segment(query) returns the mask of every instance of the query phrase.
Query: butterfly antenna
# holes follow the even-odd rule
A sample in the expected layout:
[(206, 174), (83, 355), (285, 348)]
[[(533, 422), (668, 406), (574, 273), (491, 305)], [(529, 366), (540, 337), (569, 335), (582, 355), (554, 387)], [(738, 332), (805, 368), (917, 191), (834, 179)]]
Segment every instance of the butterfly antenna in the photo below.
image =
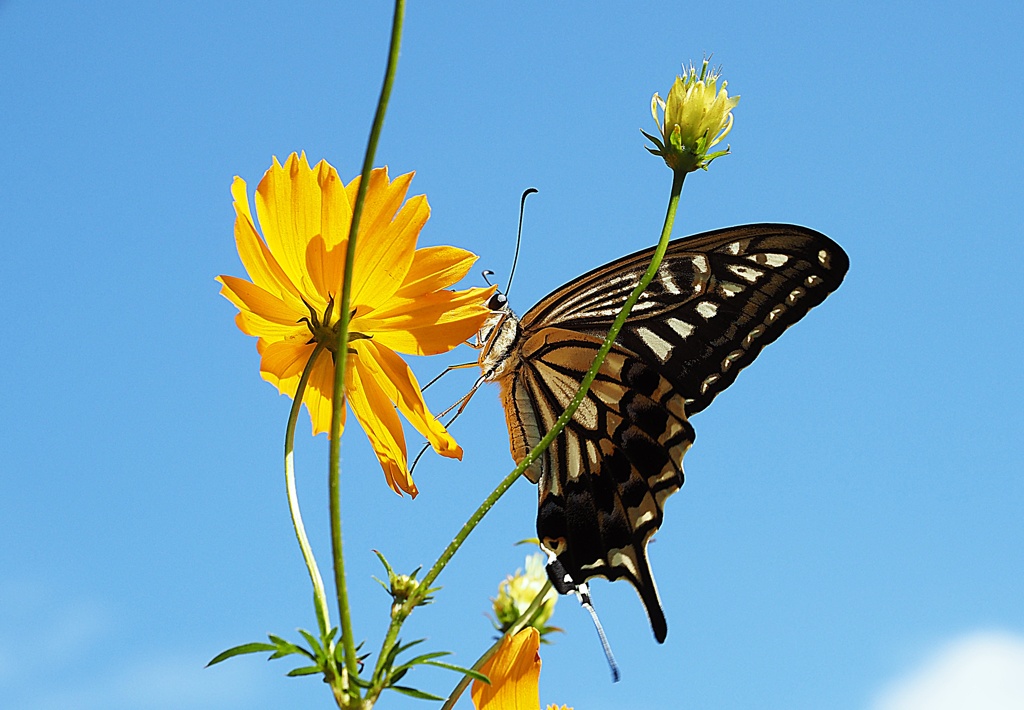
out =
[(539, 192), (534, 188), (529, 188), (522, 193), (521, 202), (516, 246), (514, 258), (508, 282), (506, 286), (505, 292), (506, 298), (508, 296), (517, 265), (521, 242), (522, 228), (524, 211), (526, 198), (531, 194)]

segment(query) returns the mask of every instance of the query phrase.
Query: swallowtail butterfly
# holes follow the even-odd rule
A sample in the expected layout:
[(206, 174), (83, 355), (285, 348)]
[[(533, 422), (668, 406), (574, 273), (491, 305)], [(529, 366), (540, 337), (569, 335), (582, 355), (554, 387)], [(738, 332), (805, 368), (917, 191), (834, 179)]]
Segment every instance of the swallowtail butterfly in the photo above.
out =
[[(538, 535), (556, 569), (560, 566), (568, 578), (551, 575), (559, 591), (566, 594), (593, 577), (629, 580), (640, 596), (658, 643), (667, 637), (667, 625), (647, 555), (647, 543), (662, 524), (664, 501), (684, 484), (682, 458), (695, 439), (689, 417), (706, 408), (767, 345), (840, 286), (848, 268), (848, 255), (828, 237), (808, 228), (782, 224), (756, 224), (713, 231), (672, 241), (656, 276), (636, 304), (581, 406), (558, 438), (525, 473), (539, 488)], [(492, 313), (479, 332), (483, 380), (498, 382), (509, 431), (512, 457), (520, 462), (552, 426), (573, 397), (619, 309), (650, 263), (652, 248), (604, 265), (555, 290), (518, 320), (501, 293), (489, 302)]]

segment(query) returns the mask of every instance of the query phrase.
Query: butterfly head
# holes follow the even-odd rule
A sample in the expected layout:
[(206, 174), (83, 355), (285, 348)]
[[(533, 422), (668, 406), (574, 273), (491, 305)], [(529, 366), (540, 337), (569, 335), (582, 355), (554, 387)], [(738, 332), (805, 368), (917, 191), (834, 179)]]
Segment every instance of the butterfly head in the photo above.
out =
[(505, 294), (497, 290), (491, 297), (486, 304), (487, 308), (493, 312), (508, 311), (508, 300)]
[(479, 362), (485, 379), (491, 381), (500, 378), (511, 364), (510, 356), (521, 331), (519, 320), (511, 310), (506, 295), (500, 292), (495, 292), (486, 304), (491, 312), (478, 332), (477, 338), (482, 347)]

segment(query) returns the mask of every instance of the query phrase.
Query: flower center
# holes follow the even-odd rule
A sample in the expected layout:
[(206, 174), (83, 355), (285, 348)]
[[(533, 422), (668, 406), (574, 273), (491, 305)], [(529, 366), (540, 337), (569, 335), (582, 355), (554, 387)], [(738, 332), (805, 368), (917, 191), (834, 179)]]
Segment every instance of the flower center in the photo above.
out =
[[(298, 322), (306, 324), (311, 336), (307, 343), (325, 343), (328, 349), (333, 353), (337, 351), (337, 343), (340, 326), (340, 320), (330, 325), (335, 303), (333, 294), (329, 299), (323, 314), (319, 314), (309, 303), (303, 300), (309, 312), (309, 317), (303, 317)], [(348, 336), (348, 343), (362, 339), (371, 339), (372, 335), (361, 333), (350, 329)], [(349, 323), (353, 321), (359, 308), (355, 308), (350, 312)]]

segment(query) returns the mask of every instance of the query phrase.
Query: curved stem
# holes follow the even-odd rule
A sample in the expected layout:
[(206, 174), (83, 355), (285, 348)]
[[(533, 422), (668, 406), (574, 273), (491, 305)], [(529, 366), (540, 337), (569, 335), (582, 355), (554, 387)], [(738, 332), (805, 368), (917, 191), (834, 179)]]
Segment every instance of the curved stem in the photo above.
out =
[(329, 609), (324, 584), (309, 542), (301, 516), (296, 487), (294, 465), (294, 435), (296, 423), (302, 404), (303, 395), (316, 360), (326, 347), (326, 343), (318, 343), (309, 358), (301, 376), (294, 396), (286, 430), (284, 464), (288, 505), (294, 529), (313, 587), (315, 604), (321, 638), (326, 638), (330, 625)]
[(581, 404), (632, 308), (656, 274), (667, 249), (683, 184), (685, 173), (675, 173), (666, 216), (660, 238), (647, 270), (622, 306), (572, 400), (550, 430), (541, 440), (500, 483), (469, 519), (421, 581), (424, 588), (428, 588), (440, 573), (470, 533), (489, 510), (512, 484), (547, 448), (560, 433)]
[[(665, 219), (660, 237), (647, 270), (625, 301), (572, 400), (552, 428), (541, 440), (498, 485), (473, 513), (420, 582), (421, 590), (428, 590), (441, 572), (473, 530), (497, 501), (535, 460), (539, 457), (559, 434), (580, 406), (632, 308), (657, 273), (668, 246), (685, 177), (685, 172), (674, 172), (673, 181)], [(382, 671), (382, 659), (387, 657), (396, 641), (401, 625), (419, 602), (417, 597), (413, 596), (404, 603), (398, 613), (394, 613), (383, 643), (374, 678)]]
[[(345, 401), (345, 371), (347, 362), (350, 313), (350, 290), (358, 231), (375, 155), (397, 67), (404, 15), (404, 0), (396, 0), (389, 51), (384, 80), (365, 155), (348, 238), (343, 286), (339, 303), (339, 318), (332, 405), (333, 409), (330, 438), (329, 469), (329, 500), (331, 537), (344, 663), (350, 676), (358, 675), (358, 663), (354, 641), (344, 567), (341, 521), (340, 488), (340, 439)], [(353, 685), (346, 689), (354, 697), (359, 698), (359, 688)]]

